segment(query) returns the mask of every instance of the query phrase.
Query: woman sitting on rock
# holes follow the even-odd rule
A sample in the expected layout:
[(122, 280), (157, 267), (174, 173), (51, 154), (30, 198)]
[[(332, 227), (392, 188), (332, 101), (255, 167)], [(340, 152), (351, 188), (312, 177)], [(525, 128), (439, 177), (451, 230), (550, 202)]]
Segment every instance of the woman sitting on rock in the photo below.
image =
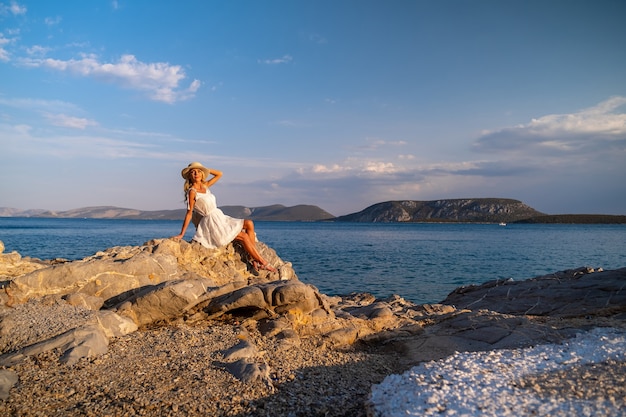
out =
[(256, 238), (253, 221), (246, 219), (238, 219), (225, 215), (217, 206), (215, 197), (208, 189), (219, 180), (222, 175), (221, 171), (206, 168), (200, 162), (192, 162), (180, 172), (185, 181), (184, 187), (187, 210), (180, 234), (172, 238), (177, 239), (182, 239), (190, 222), (193, 222), (196, 227), (196, 232), (192, 240), (198, 242), (207, 248), (215, 248), (223, 246), (235, 240), (241, 242), (244, 248), (252, 258), (252, 265), (255, 270), (263, 269), (272, 272), (277, 272), (260, 254), (256, 247)]

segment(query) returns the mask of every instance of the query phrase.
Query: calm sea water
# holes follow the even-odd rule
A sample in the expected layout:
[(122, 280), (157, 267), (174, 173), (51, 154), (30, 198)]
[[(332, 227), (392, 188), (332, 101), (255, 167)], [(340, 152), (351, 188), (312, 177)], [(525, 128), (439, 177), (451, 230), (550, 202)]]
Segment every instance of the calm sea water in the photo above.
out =
[[(511, 225), (503, 226), (488, 224), (388, 224), (256, 222), (258, 238), (276, 251), (283, 260), (291, 262), (300, 279), (316, 286), (324, 293), (331, 295), (355, 292), (370, 292), (382, 298), (395, 293), (418, 303), (437, 302), (443, 300), (449, 292), (462, 285), (475, 284), (498, 278), (524, 279), (561, 270), (585, 266), (613, 269), (626, 267), (626, 225)], [(106, 219), (64, 219), (0, 218), (0, 238), (5, 244), (5, 252), (16, 251), (23, 255), (44, 259), (58, 258), (79, 259), (112, 246), (140, 245), (151, 239), (173, 236), (180, 231), (181, 221), (116, 220)], [(194, 230), (188, 230), (187, 239), (191, 238)]]

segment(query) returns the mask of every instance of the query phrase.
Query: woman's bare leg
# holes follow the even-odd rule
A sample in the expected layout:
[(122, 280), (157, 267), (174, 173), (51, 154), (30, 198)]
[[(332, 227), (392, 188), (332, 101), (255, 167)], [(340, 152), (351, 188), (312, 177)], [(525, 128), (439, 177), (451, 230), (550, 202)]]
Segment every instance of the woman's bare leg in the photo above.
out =
[(256, 242), (256, 236), (254, 228), (254, 224), (252, 220), (246, 219), (245, 218), (243, 228), (245, 232), (250, 238), (252, 242)]
[(258, 262), (261, 266), (270, 271), (275, 272), (276, 270), (268, 264), (266, 260), (261, 256), (256, 247), (255, 243), (246, 232), (242, 231), (235, 239), (241, 242), (244, 248), (250, 255), (254, 260)]

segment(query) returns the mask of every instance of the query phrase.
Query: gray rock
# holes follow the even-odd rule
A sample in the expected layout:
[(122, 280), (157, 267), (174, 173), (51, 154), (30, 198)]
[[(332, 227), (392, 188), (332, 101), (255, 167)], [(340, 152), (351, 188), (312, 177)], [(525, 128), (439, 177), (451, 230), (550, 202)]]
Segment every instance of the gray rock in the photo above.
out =
[(148, 253), (142, 252), (128, 259), (120, 260), (107, 259), (101, 260), (74, 261), (44, 268), (16, 278), (11, 281), (8, 290), (17, 300), (24, 301), (32, 297), (39, 297), (49, 294), (67, 294), (79, 292), (92, 296), (97, 296), (107, 299), (128, 291), (144, 286), (157, 284), (175, 278), (178, 272), (176, 258), (172, 256), (160, 255), (152, 256)]
[(270, 375), (270, 367), (265, 362), (257, 363), (249, 359), (241, 359), (235, 362), (226, 364), (226, 369), (238, 379), (244, 382), (249, 383), (259, 381), (264, 382), (273, 392), (274, 388)]
[(223, 352), (224, 358), (227, 361), (233, 361), (243, 359), (248, 359), (256, 357), (259, 353), (255, 345), (247, 340), (241, 340), (238, 344)]
[(120, 337), (129, 334), (137, 330), (138, 328), (137, 324), (129, 318), (118, 315), (112, 311), (104, 310), (98, 312), (96, 317), (99, 325), (102, 329), (107, 338)]
[(349, 309), (348, 312), (352, 315), (356, 317), (368, 319), (387, 319), (393, 317), (393, 313), (387, 304), (382, 302), (376, 302), (367, 306), (359, 307), (353, 309)]
[[(287, 281), (280, 280), (267, 283), (251, 285), (234, 291), (228, 294), (215, 298), (206, 306), (205, 310), (211, 318), (217, 318), (228, 312), (239, 310), (253, 311), (261, 313), (263, 317), (269, 317), (275, 314), (282, 314), (290, 312), (295, 315), (302, 314), (307, 314), (322, 306), (321, 298), (313, 287), (295, 280)], [(261, 318), (257, 313), (256, 317)]]
[(359, 329), (355, 326), (351, 326), (347, 327), (344, 327), (330, 331), (324, 335), (328, 340), (334, 344), (339, 345), (349, 345), (354, 344), (357, 340), (359, 336)]
[(67, 302), (69, 304), (75, 306), (81, 306), (91, 310), (98, 311), (104, 304), (104, 300), (102, 297), (92, 296), (82, 293), (72, 293), (63, 297)]
[(107, 352), (109, 341), (104, 332), (99, 326), (97, 327), (86, 326), (75, 330), (73, 340), (67, 342), (60, 348), (64, 351), (60, 359), (60, 362), (68, 365), (72, 365), (76, 363), (81, 359), (87, 357), (93, 357), (101, 355)]
[(90, 357), (100, 355), (106, 353), (108, 349), (108, 340), (102, 328), (98, 325), (87, 325), (70, 330), (50, 339), (45, 340), (23, 348), (18, 351), (0, 355), (0, 366), (11, 367), (27, 357), (58, 348), (63, 352), (60, 362), (70, 365), (74, 364), (80, 359), (84, 357)]
[(442, 303), (455, 306), (456, 308), (477, 310), (486, 309), (506, 314), (563, 317), (577, 317), (604, 312), (609, 314), (613, 311), (622, 311), (626, 305), (626, 268), (608, 271), (595, 271), (591, 268), (582, 267), (575, 269), (559, 272), (522, 281), (504, 280), (494, 280), (478, 286), (462, 287), (452, 292)]
[(13, 371), (6, 369), (0, 369), (0, 400), (8, 400), (9, 396), (10, 389), (18, 382), (18, 375)]
[(265, 337), (273, 337), (282, 331), (286, 329), (292, 329), (292, 324), (284, 317), (279, 317), (279, 318), (268, 320), (263, 320), (259, 322), (258, 327), (259, 332)]
[(365, 342), (373, 339), (379, 344), (384, 341), (384, 350), (400, 353), (407, 364), (411, 365), (426, 361), (442, 359), (457, 352), (466, 352), (525, 347), (546, 343), (552, 343), (559, 342), (572, 335), (571, 329), (560, 330), (532, 321), (525, 317), (511, 316), (484, 310), (480, 311), (464, 310), (441, 316), (431, 316), (428, 320), (432, 323), (427, 326), (408, 329), (403, 334), (397, 331), (391, 332), (386, 339), (382, 333), (364, 339)]
[(213, 287), (214, 283), (211, 279), (191, 279), (179, 281), (169, 281), (158, 285), (145, 287), (118, 305), (114, 309), (119, 314), (130, 318), (139, 326), (146, 325), (158, 321), (166, 321), (180, 316), (197, 305), (218, 296), (229, 293), (246, 285), (247, 281), (234, 281), (219, 287)]
[(278, 342), (276, 349), (279, 351), (288, 350), (301, 345), (301, 339), (296, 331), (292, 329), (286, 329), (275, 335)]

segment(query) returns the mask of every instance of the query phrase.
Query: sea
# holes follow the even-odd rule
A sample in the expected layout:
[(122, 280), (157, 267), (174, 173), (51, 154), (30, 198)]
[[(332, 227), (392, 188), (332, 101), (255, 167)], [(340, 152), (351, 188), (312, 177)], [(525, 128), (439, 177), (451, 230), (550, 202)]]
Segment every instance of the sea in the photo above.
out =
[[(328, 296), (367, 292), (383, 299), (394, 294), (417, 303), (438, 303), (456, 288), (497, 279), (520, 280), (586, 265), (593, 268), (614, 269), (626, 267), (626, 225), (533, 224), (383, 223), (284, 222), (259, 222), (255, 222), (258, 239), (274, 249), (280, 258), (291, 263), (300, 280), (315, 286)], [(77, 219), (57, 219), (0, 217), (0, 240), (5, 244), (5, 253), (16, 251), (23, 256), (45, 259), (63, 258), (71, 260), (81, 259), (113, 246), (139, 246), (152, 239), (170, 237), (179, 233), (182, 221), (164, 220)], [(194, 232), (190, 226), (185, 239), (190, 240)]]

